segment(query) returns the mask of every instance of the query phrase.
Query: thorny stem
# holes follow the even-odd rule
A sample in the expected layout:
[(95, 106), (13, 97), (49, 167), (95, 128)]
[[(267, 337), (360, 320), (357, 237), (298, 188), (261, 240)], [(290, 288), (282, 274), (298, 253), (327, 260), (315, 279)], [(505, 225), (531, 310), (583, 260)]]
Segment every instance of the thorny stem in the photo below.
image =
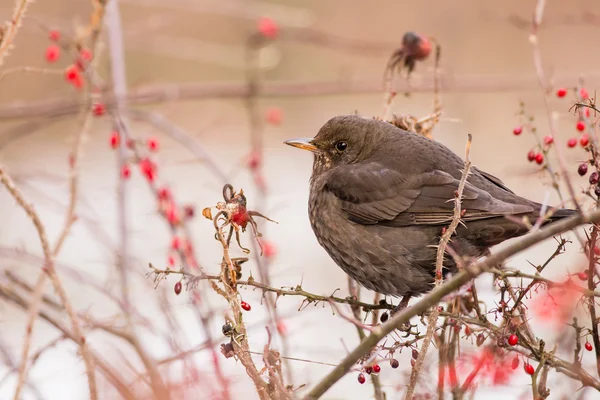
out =
[(33, 0), (16, 0), (14, 12), (10, 22), (8, 22), (3, 26), (0, 25), (0, 68), (3, 64), (4, 58), (12, 47), (18, 30), (20, 27), (24, 18), (27, 7)]
[[(600, 376), (600, 340), (598, 326), (598, 321), (596, 317), (596, 303), (594, 297), (588, 297), (588, 307), (590, 314), (593, 341), (596, 359), (596, 365), (599, 378)], [(598, 228), (595, 224), (592, 228), (592, 233), (588, 243), (588, 255), (589, 259), (588, 274), (588, 289), (593, 292), (595, 288), (594, 276), (595, 278), (595, 271), (596, 257), (594, 252), (598, 235)]]
[[(471, 163), (469, 159), (472, 136), (469, 134), (466, 146), (466, 151), (465, 163), (460, 182), (454, 199), (455, 203), (453, 218), (449, 226), (443, 234), (437, 249), (436, 260), (435, 287), (440, 287), (443, 277), (442, 271), (445, 252), (447, 246), (450, 240), (461, 220), (461, 201), (465, 185), (467, 181), (470, 171)], [(429, 317), (429, 322), (426, 336), (421, 345), (421, 349), (418, 357), (412, 370), (409, 384), (405, 396), (406, 400), (412, 399), (413, 395), (421, 369), (424, 360), (435, 331), (439, 314), (438, 308), (434, 307)]]

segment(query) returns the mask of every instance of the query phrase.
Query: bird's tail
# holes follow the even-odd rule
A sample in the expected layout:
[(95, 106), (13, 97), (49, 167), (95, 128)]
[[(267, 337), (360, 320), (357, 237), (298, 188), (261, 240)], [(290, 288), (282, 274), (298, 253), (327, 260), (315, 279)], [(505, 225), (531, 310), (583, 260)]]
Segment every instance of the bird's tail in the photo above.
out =
[(578, 211), (577, 210), (569, 209), (556, 209), (550, 218), (550, 221), (554, 221), (565, 218), (571, 217), (577, 215)]

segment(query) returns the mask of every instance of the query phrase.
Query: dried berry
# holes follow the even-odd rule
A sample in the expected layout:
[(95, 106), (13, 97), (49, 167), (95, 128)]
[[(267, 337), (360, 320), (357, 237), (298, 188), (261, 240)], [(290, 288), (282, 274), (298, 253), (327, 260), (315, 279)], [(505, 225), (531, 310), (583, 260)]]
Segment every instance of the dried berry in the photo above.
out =
[(597, 183), (599, 179), (599, 175), (598, 172), (595, 171), (590, 174), (589, 181), (590, 184), (595, 184)]
[(399, 361), (396, 359), (391, 359), (390, 362), (390, 366), (394, 369), (398, 368), (399, 366)]
[(230, 322), (226, 322), (222, 327), (222, 333), (226, 336), (231, 336), (233, 332), (233, 327)]
[(389, 316), (388, 312), (385, 312), (381, 314), (380, 319), (381, 323), (385, 323), (389, 318)]
[(359, 373), (358, 378), (357, 378), (359, 383), (362, 384), (364, 384), (366, 380), (366, 379), (363, 373)]
[(415, 349), (413, 349), (412, 352), (412, 357), (413, 359), (417, 359), (419, 355), (419, 352)]
[(484, 337), (483, 333), (481, 333), (477, 335), (476, 343), (478, 347), (482, 345), (483, 344), (485, 340), (485, 335)]
[(371, 374), (373, 372), (373, 368), (371, 366), (368, 366), (364, 367), (364, 372), (368, 374)]
[(174, 287), (174, 291), (176, 295), (179, 295), (181, 293), (182, 289), (182, 284), (179, 280), (175, 285)]
[(588, 167), (587, 163), (583, 163), (579, 165), (578, 170), (578, 174), (581, 176), (585, 175), (588, 171)]
[(600, 185), (598, 186), (596, 186), (594, 190), (595, 195), (598, 197), (600, 197)]

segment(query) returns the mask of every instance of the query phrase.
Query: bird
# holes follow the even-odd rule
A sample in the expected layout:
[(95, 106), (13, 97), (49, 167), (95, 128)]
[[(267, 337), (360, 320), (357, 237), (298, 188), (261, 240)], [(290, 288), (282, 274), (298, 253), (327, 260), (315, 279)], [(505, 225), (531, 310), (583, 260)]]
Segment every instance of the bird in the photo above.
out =
[[(322, 126), (314, 138), (286, 140), (285, 144), (312, 152), (314, 156), (308, 206), (310, 223), (318, 242), (341, 269), (363, 287), (401, 300), (397, 308), (405, 308), (411, 298), (433, 290), (437, 247), (444, 228), (450, 224), (454, 210), (454, 201), (466, 162), (442, 143), (412, 132), (405, 131), (386, 121), (354, 115), (334, 116)], [(472, 166), (464, 187), (461, 204), (464, 213), (449, 246), (461, 257), (478, 258), (488, 254), (490, 247), (528, 232), (527, 226), (519, 221), (523, 216), (535, 221), (540, 215), (543, 205), (519, 196), (496, 177)], [(555, 209), (543, 224), (574, 215), (577, 211), (568, 209)], [(444, 277), (459, 270), (453, 257), (444, 257)]]

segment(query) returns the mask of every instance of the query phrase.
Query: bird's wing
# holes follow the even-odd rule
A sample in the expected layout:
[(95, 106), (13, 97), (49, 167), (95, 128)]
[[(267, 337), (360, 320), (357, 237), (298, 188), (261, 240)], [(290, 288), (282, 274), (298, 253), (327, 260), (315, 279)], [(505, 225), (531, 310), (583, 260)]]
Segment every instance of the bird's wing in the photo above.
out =
[(507, 187), (506, 186), (500, 179), (473, 166), (471, 169), (472, 171), (476, 171), (485, 178), (496, 185), (497, 186), (506, 191), (512, 194), (514, 194), (514, 192)]
[[(353, 222), (364, 224), (382, 224), (390, 226), (429, 225), (446, 224), (451, 220), (454, 208), (454, 199), (460, 182), (445, 171), (434, 170), (418, 174), (403, 174), (396, 170), (388, 168), (376, 162), (346, 165), (335, 169), (329, 174), (325, 187), (340, 200), (342, 208)], [(462, 219), (468, 221), (496, 217), (506, 215), (532, 212), (533, 208), (527, 205), (507, 203), (494, 198), (488, 193), (467, 182), (463, 191), (462, 206), (466, 211)]]

